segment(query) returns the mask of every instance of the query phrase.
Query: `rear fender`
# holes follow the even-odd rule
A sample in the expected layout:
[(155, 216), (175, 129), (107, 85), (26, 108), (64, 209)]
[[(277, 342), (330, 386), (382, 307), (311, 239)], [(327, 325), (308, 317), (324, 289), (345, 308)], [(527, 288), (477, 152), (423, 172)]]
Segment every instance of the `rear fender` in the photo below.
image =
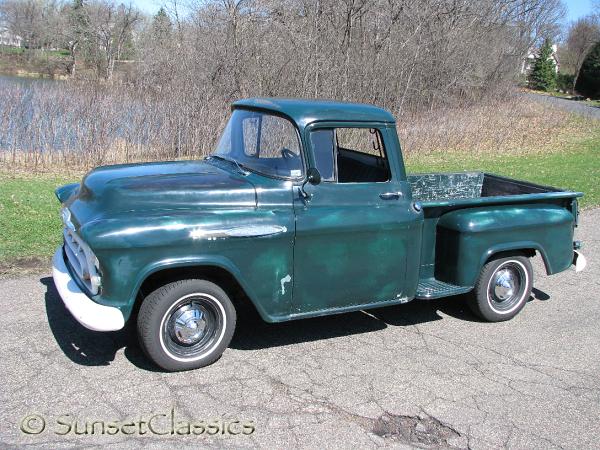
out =
[(573, 254), (573, 235), (574, 217), (570, 211), (557, 205), (512, 205), (453, 210), (440, 218), (437, 228), (435, 277), (439, 280), (463, 286), (473, 286), (482, 267), (493, 255), (501, 252), (525, 250), (537, 250), (545, 261), (547, 274), (553, 274), (566, 269), (571, 265)]

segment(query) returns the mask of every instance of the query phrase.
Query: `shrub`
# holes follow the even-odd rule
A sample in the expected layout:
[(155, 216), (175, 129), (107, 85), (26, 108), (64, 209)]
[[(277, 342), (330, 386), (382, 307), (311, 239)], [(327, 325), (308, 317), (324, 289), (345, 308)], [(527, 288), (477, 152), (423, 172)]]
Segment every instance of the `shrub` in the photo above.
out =
[(581, 67), (578, 79), (576, 85), (576, 91), (589, 98), (600, 99), (600, 41), (592, 47)]
[(558, 73), (556, 79), (556, 88), (561, 91), (568, 92), (572, 91), (574, 76), (573, 74)]

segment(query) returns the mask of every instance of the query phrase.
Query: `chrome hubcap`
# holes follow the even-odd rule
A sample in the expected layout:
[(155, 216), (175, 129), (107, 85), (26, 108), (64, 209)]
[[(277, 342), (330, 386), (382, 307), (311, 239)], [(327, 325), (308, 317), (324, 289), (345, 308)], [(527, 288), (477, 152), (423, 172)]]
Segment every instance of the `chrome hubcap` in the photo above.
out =
[(495, 274), (494, 289), (495, 296), (501, 301), (503, 301), (513, 296), (515, 292), (515, 274), (509, 269), (502, 269)]
[(527, 288), (527, 276), (525, 268), (517, 261), (508, 261), (500, 266), (492, 276), (489, 282), (488, 289), (488, 299), (491, 307), (499, 313), (506, 313), (511, 311), (521, 303), (524, 298), (524, 295)]
[(217, 341), (224, 326), (224, 318), (215, 298), (207, 294), (198, 293), (187, 295), (176, 302), (164, 316), (161, 327), (161, 343), (166, 351), (174, 357), (183, 360), (197, 358), (212, 348)]
[(201, 340), (207, 327), (205, 311), (197, 304), (191, 304), (180, 307), (177, 311), (174, 312), (172, 317), (173, 325), (172, 331), (176, 340), (185, 345), (193, 345)]

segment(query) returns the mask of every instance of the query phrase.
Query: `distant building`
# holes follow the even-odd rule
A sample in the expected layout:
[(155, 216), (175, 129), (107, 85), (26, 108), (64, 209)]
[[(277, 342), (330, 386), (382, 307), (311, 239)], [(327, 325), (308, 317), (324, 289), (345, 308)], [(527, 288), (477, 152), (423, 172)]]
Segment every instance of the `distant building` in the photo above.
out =
[(0, 25), (0, 45), (14, 47), (21, 47), (22, 43), (22, 37), (13, 33), (6, 27)]
[[(533, 67), (535, 60), (538, 56), (539, 52), (539, 48), (532, 48), (528, 52), (527, 56), (523, 59), (521, 67), (521, 74), (527, 74)], [(560, 65), (557, 54), (557, 45), (553, 43), (552, 48), (552, 54), (550, 58), (554, 61), (555, 65), (555, 72), (558, 73)]]

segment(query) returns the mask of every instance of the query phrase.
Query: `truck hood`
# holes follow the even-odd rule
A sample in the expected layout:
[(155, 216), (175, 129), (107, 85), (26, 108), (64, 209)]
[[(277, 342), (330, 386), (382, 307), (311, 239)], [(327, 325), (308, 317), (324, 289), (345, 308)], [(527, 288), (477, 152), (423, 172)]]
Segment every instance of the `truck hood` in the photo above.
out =
[(197, 210), (204, 207), (213, 209), (226, 208), (252, 208), (256, 206), (256, 193), (252, 184), (239, 175), (200, 161), (173, 162), (119, 165), (100, 167), (88, 173), (84, 178), (80, 186), (66, 186), (57, 190), (57, 196), (70, 210), (79, 224), (98, 219), (145, 211)]

